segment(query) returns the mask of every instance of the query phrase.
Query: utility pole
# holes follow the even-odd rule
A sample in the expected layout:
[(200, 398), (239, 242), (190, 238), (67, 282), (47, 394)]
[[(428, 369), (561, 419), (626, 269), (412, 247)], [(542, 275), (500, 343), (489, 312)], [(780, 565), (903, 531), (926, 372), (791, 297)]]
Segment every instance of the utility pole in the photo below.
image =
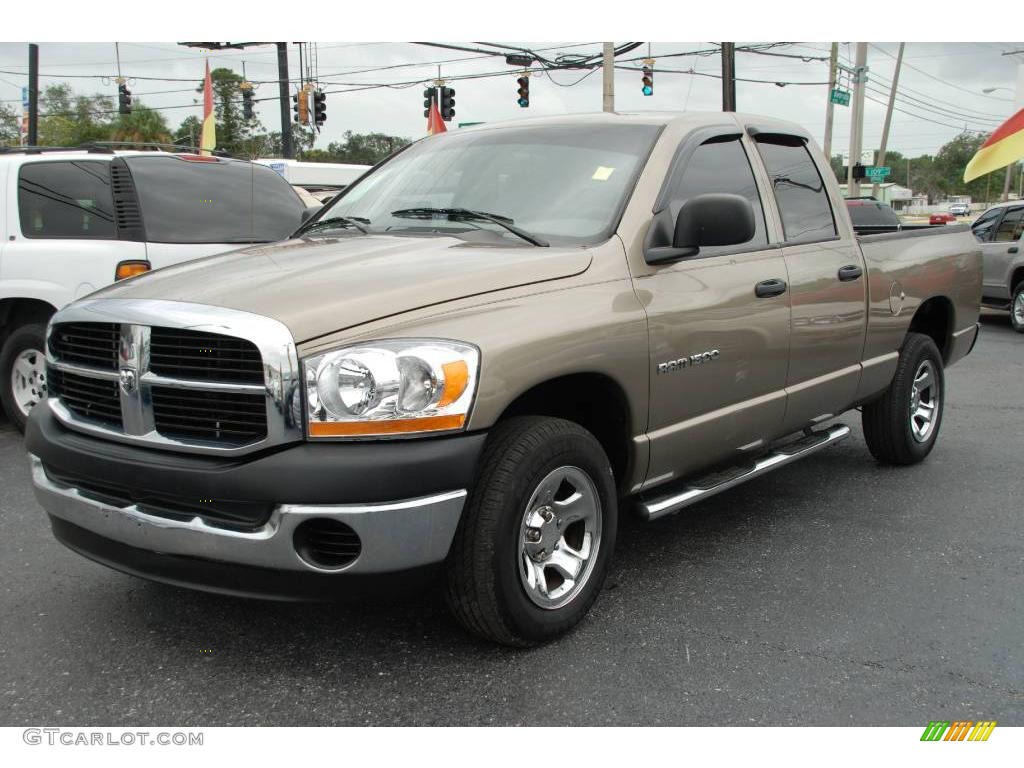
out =
[[(892, 82), (892, 86), (889, 98), (876, 165), (881, 166), (885, 165), (888, 137), (900, 73), (905, 44), (902, 41), (899, 45)], [(880, 186), (877, 180), (872, 187), (872, 195), (877, 197)]]
[(854, 166), (859, 164), (862, 151), (863, 135), (864, 100), (864, 85), (866, 78), (867, 43), (857, 43), (855, 62), (854, 90), (851, 114), (850, 147), (850, 156), (847, 175), (847, 197), (855, 197), (860, 195), (860, 182), (854, 178)]
[(278, 64), (280, 109), (282, 134), (282, 153), (285, 159), (290, 159), (294, 157), (291, 126), (289, 73), (286, 42), (276, 42)]
[(736, 112), (735, 72), (735, 42), (721, 42), (722, 73), (722, 112)]
[(29, 54), (28, 95), (29, 99), (28, 108), (28, 129), (27, 142), (30, 146), (38, 144), (38, 44), (29, 44)]
[(613, 42), (605, 42), (603, 45), (603, 112), (614, 112), (614, 61), (615, 55)]
[(829, 69), (829, 84), (827, 98), (824, 140), (824, 144), (823, 148), (826, 159), (831, 163), (831, 156), (834, 110), (834, 104), (832, 100), (832, 92), (836, 89), (837, 79), (838, 49), (838, 43), (834, 41), (831, 45), (831, 49)]

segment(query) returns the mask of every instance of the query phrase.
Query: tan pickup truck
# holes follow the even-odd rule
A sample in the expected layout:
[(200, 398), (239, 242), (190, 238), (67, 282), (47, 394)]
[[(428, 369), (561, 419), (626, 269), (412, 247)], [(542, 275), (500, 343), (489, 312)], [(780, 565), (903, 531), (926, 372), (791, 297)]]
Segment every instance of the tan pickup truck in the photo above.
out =
[(842, 440), (851, 431), (836, 418), (861, 406), (867, 446), (880, 462), (910, 465), (927, 457), (937, 439), (946, 395), (943, 370), (969, 353), (976, 339), (981, 291), (980, 249), (966, 228), (940, 227), (858, 238), (822, 153), (798, 126), (762, 117), (715, 113), (568, 116), (483, 126), (424, 139), (401, 151), (360, 179), (289, 240), (167, 268), (114, 286), (58, 312), (48, 329), (48, 398), (32, 412), (27, 432), (36, 492), (59, 540), (87, 557), (139, 576), (207, 590), (263, 597), (332, 597), (425, 584), (439, 574), (455, 617), (470, 630), (498, 642), (522, 646), (552, 638), (580, 621), (599, 594), (615, 544), (619, 513), (654, 520)]

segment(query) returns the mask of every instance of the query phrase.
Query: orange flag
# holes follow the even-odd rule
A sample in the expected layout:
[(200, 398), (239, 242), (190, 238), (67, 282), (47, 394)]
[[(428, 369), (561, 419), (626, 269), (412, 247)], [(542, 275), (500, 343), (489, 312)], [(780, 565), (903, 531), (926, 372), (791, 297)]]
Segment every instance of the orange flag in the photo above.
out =
[(432, 99), (428, 117), (427, 128), (428, 135), (444, 132), (447, 130), (444, 122), (441, 116), (436, 100)]
[(203, 91), (204, 97), (204, 109), (200, 145), (201, 155), (210, 155), (215, 148), (216, 140), (216, 134), (212, 86), (209, 64), (207, 59)]
[(965, 168), (964, 177), (965, 183), (988, 173), (998, 170), (1024, 158), (1024, 110), (1023, 108), (996, 129), (988, 138)]

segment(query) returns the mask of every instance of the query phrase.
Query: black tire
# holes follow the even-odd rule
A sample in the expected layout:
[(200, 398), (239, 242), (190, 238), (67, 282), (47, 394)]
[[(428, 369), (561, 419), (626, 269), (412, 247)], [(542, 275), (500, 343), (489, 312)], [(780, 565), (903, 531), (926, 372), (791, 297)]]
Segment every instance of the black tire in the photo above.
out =
[(25, 431), (26, 416), (16, 402), (12, 386), (12, 369), (19, 355), (28, 350), (35, 350), (41, 354), (45, 354), (45, 345), (46, 323), (29, 323), (14, 330), (7, 338), (0, 350), (0, 400), (8, 417), (21, 433)]
[[(862, 420), (865, 438), (872, 455), (881, 463), (897, 465), (910, 465), (922, 461), (933, 449), (940, 429), (945, 398), (945, 387), (942, 356), (931, 337), (917, 333), (909, 333), (901, 350), (896, 373), (889, 387), (881, 397), (863, 407)], [(911, 417), (916, 375), (929, 362), (937, 384), (937, 401), (930, 430), (922, 439), (915, 435)]]
[(1019, 333), (1024, 333), (1024, 317), (1018, 319), (1015, 310), (1018, 305), (1018, 302), (1022, 302), (1022, 306), (1024, 306), (1024, 281), (1021, 281), (1014, 289), (1012, 293), (1010, 307), (1010, 320), (1012, 328)]
[[(549, 640), (568, 631), (583, 618), (601, 591), (615, 543), (617, 528), (617, 499), (613, 475), (606, 454), (592, 434), (575, 423), (555, 418), (524, 416), (501, 422), (492, 431), (446, 562), (446, 599), (452, 614), (466, 628), (476, 635), (502, 644), (523, 647)], [(600, 536), (589, 577), (581, 579), (578, 593), (564, 606), (552, 608), (540, 607), (528, 596), (520, 571), (521, 524), (534, 491), (550, 473), (566, 466), (580, 469), (592, 482), (599, 502)]]

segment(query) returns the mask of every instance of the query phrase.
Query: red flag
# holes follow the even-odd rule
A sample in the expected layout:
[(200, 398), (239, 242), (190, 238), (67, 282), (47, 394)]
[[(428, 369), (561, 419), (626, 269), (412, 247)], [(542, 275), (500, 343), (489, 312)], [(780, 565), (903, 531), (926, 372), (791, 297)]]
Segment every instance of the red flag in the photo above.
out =
[(214, 107), (212, 85), (209, 64), (207, 59), (203, 91), (204, 97), (204, 107), (200, 146), (202, 155), (210, 155), (215, 148), (216, 138)]
[(437, 133), (446, 132), (446, 127), (439, 110), (436, 100), (432, 99), (428, 117), (427, 128), (428, 134), (432, 135)]

